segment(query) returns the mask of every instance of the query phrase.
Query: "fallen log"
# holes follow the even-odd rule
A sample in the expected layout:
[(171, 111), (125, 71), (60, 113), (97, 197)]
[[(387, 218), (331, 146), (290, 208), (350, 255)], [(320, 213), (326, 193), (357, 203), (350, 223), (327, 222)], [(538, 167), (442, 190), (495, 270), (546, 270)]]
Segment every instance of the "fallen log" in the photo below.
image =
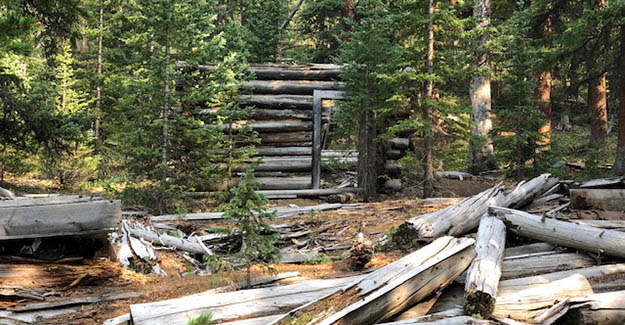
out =
[(0, 187), (0, 197), (3, 198), (10, 199), (14, 199), (16, 198), (15, 194), (11, 191), (7, 189)]
[(621, 231), (625, 230), (625, 220), (578, 220), (572, 219), (571, 222), (581, 225), (591, 226), (593, 227), (605, 229), (612, 229)]
[(121, 218), (121, 201), (113, 201), (97, 200), (84, 202), (49, 204), (43, 204), (36, 199), (20, 199), (20, 200), (0, 201), (0, 240), (30, 238), (57, 236), (102, 233), (109, 232), (117, 228)]
[(617, 324), (621, 324), (625, 323), (625, 291), (616, 291), (573, 298), (569, 300), (570, 307), (562, 319), (563, 323), (572, 325), (583, 324), (606, 325)]
[(570, 195), (571, 207), (575, 209), (583, 209), (594, 208), (612, 211), (621, 211), (625, 210), (625, 190), (621, 189), (570, 189)]
[(535, 197), (554, 186), (559, 181), (548, 174), (544, 174), (527, 182), (521, 182), (509, 193), (503, 194), (503, 186), (497, 185), (465, 200), (441, 210), (412, 218), (403, 223), (399, 228), (394, 237), (395, 242), (401, 247), (412, 246), (420, 242), (427, 242), (444, 235), (460, 236), (469, 232), (477, 227), (482, 217), (488, 213), (488, 206), (492, 205), (518, 207), (528, 203)]
[(443, 237), (415, 252), (374, 272), (349, 286), (294, 310), (286, 316), (271, 324), (285, 324), (301, 318), (312, 319), (314, 323), (323, 325), (334, 324), (371, 324), (388, 319), (426, 297), (435, 291), (445, 287), (467, 268), (476, 253), (471, 248), (475, 240), (468, 238)]
[(362, 277), (360, 276), (328, 280), (315, 280), (289, 285), (237, 291), (218, 294), (210, 293), (201, 293), (175, 299), (149, 303), (130, 305), (131, 318), (136, 325), (155, 324), (184, 325), (192, 318), (198, 317), (203, 313), (209, 311), (213, 313), (213, 322), (224, 322), (279, 314), (286, 310), (291, 309), (328, 294)]
[(464, 307), (469, 315), (479, 314), (484, 318), (488, 318), (493, 311), (497, 294), (499, 280), (502, 274), (502, 264), (504, 252), (506, 236), (506, 228), (503, 222), (495, 217), (491, 216), (484, 216), (480, 222), (477, 235), (475, 247), (477, 255), (473, 261), (467, 272), (467, 277), (465, 283), (465, 297), (466, 303)]
[(535, 243), (531, 244), (514, 247), (509, 247), (504, 250), (504, 258), (537, 253), (546, 252), (555, 252), (556, 247), (550, 244), (546, 243), (538, 242), (540, 243)]
[(328, 81), (291, 80), (251, 80), (246, 83), (246, 87), (253, 90), (254, 94), (282, 94), (305, 95), (312, 95), (314, 90), (339, 90), (342, 86), (342, 82)]
[(585, 182), (580, 185), (580, 188), (587, 189), (597, 188), (602, 189), (622, 189), (625, 185), (623, 182), (623, 177), (619, 177), (617, 178), (611, 178), (595, 179)]
[(547, 255), (539, 254), (536, 256), (524, 256), (505, 258), (502, 264), (502, 274), (501, 279), (510, 279), (530, 276), (567, 270), (589, 267), (595, 264), (594, 260), (585, 255), (573, 253), (556, 253)]
[(473, 175), (469, 173), (456, 171), (446, 171), (442, 172), (436, 172), (436, 177), (442, 178), (457, 179), (462, 180), (466, 179), (470, 179), (474, 176)]
[(603, 254), (619, 257), (625, 257), (625, 233), (617, 231), (576, 224), (571, 222), (561, 221), (529, 214), (522, 211), (498, 207), (491, 207), (491, 212), (504, 221), (510, 230), (520, 235), (537, 240), (567, 247), (586, 250), (594, 253)]
[(249, 96), (242, 96), (242, 100), (247, 104), (259, 107), (277, 109), (287, 109), (310, 110), (312, 113), (313, 101), (313, 96), (309, 95), (253, 95)]
[[(316, 211), (322, 211), (338, 209), (344, 206), (342, 204), (325, 204), (301, 207), (279, 207), (272, 209), (267, 209), (271, 212), (276, 212), (277, 218), (285, 218), (307, 214)], [(150, 218), (150, 222), (172, 221), (177, 220), (208, 220), (223, 219), (224, 213), (222, 212), (209, 212), (207, 213), (194, 213), (175, 215), (170, 215), (154, 216)]]
[(298, 198), (316, 197), (333, 195), (345, 193), (359, 193), (361, 189), (357, 188), (338, 188), (336, 189), (319, 189), (297, 190), (281, 190), (257, 191), (257, 192), (265, 195), (268, 199), (275, 198), (281, 198), (281, 196), (294, 196)]
[(533, 323), (535, 319), (546, 311), (552, 306), (559, 301), (567, 298), (588, 295), (593, 293), (593, 289), (588, 281), (583, 275), (578, 274), (574, 274), (566, 278), (505, 295), (499, 294), (496, 299), (495, 307), (492, 315), (496, 317), (509, 318), (519, 321)]
[(423, 318), (409, 319), (394, 322), (384, 323), (380, 323), (383, 325), (416, 325), (420, 324), (441, 325), (456, 325), (460, 324), (467, 325), (477, 325), (496, 324), (490, 320), (479, 319), (469, 316), (452, 316), (454, 317), (449, 317), (437, 319), (432, 319), (428, 320)]
[(160, 246), (173, 247), (180, 250), (195, 254), (208, 254), (212, 255), (212, 252), (208, 251), (199, 244), (197, 240), (191, 240), (172, 236), (168, 234), (161, 234), (144, 227), (137, 223), (128, 222), (126, 225), (129, 235), (141, 238), (153, 244), (156, 244)]

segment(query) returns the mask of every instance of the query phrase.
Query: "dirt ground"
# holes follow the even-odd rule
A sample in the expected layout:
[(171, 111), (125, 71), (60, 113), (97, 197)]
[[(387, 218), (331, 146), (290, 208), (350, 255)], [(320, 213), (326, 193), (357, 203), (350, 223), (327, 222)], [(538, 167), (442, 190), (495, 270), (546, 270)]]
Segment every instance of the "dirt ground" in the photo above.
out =
[[(176, 254), (160, 251), (161, 267), (169, 274), (175, 274), (169, 277), (146, 275), (124, 270), (120, 276), (95, 285), (85, 286), (77, 286), (65, 292), (63, 299), (93, 295), (102, 295), (132, 292), (138, 294), (136, 298), (91, 304), (82, 306), (79, 312), (54, 319), (49, 323), (62, 324), (100, 324), (107, 319), (128, 313), (130, 304), (151, 302), (180, 297), (235, 283), (244, 280), (246, 275), (245, 270), (222, 271), (206, 276), (192, 276), (182, 277), (178, 275), (185, 271), (185, 263)], [(396, 228), (407, 219), (415, 215), (435, 211), (443, 206), (418, 206), (416, 197), (409, 192), (382, 197), (379, 202), (366, 204), (366, 208), (345, 209), (308, 215), (292, 218), (275, 220), (273, 224), (287, 221), (292, 224), (314, 222), (318, 227), (329, 226), (333, 229), (342, 230), (345, 238), (350, 238), (361, 232), (369, 239), (375, 242), (388, 233), (390, 228)], [(299, 272), (300, 276), (312, 279), (319, 279), (341, 277), (354, 274), (345, 260), (336, 260), (330, 263), (311, 265), (281, 264), (271, 266), (278, 272)], [(438, 189), (448, 197), (473, 195), (492, 185), (496, 181), (466, 181), (442, 180)], [(367, 267), (379, 268), (398, 259), (407, 253), (397, 250), (377, 252)], [(272, 206), (281, 206), (292, 204), (303, 206), (323, 203), (315, 200), (282, 200), (270, 202)], [(267, 275), (266, 268), (256, 265), (251, 271), (254, 277)], [(90, 261), (96, 264), (112, 262), (103, 260)], [(212, 225), (204, 223), (204, 227)], [(283, 283), (289, 283), (287, 278)]]

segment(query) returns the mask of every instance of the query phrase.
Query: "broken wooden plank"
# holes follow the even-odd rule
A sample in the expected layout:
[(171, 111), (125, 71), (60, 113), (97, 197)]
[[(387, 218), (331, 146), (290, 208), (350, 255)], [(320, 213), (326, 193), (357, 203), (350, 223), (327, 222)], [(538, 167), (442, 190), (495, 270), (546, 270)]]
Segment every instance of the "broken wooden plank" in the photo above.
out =
[[(443, 287), (452, 282), (454, 278), (466, 269), (475, 255), (472, 246), (475, 240), (468, 238), (443, 237), (429, 245), (383, 268), (372, 273), (365, 278), (345, 288), (290, 312), (288, 316), (274, 323), (279, 324), (288, 323), (287, 319), (298, 318), (305, 314), (319, 324), (371, 324), (391, 317)], [(346, 306), (340, 310), (335, 306)]]
[(621, 211), (625, 210), (625, 189), (571, 189), (570, 192), (571, 207), (575, 209), (583, 209), (594, 208), (615, 211)]
[(517, 210), (498, 207), (491, 207), (491, 212), (504, 221), (510, 230), (522, 236), (528, 237), (533, 239), (567, 247), (586, 250), (594, 253), (603, 254), (620, 257), (625, 257), (625, 233), (617, 231), (576, 224), (571, 222), (567, 222), (533, 215)]
[(362, 277), (362, 276), (325, 280), (313, 280), (290, 285), (244, 290), (218, 294), (210, 293), (201, 293), (175, 299), (142, 304), (134, 304), (130, 306), (132, 319), (135, 325), (154, 324), (184, 325), (192, 318), (197, 317), (207, 311), (213, 312), (213, 322), (224, 322), (278, 314), (286, 310), (291, 309), (328, 294)]
[(572, 325), (585, 324), (603, 325), (620, 324), (625, 323), (625, 290), (605, 293), (593, 294), (587, 296), (572, 298), (569, 301), (570, 307), (562, 319), (563, 323)]
[[(0, 207), (0, 240), (56, 236), (70, 234), (108, 232), (117, 228), (121, 218), (121, 201), (97, 201), (43, 205), (24, 205), (16, 206), (6, 205)], [(25, 200), (11, 200), (11, 202), (21, 202)], [(31, 199), (35, 202), (39, 199)]]
[(502, 266), (506, 236), (506, 228), (503, 222), (495, 217), (491, 216), (486, 216), (481, 219), (476, 240), (475, 248), (477, 255), (473, 261), (467, 272), (467, 277), (465, 281), (465, 298), (466, 300), (465, 309), (469, 315), (479, 314), (484, 318), (488, 318), (493, 311), (497, 294), (499, 280), (502, 274)]
[(99, 302), (107, 301), (122, 300), (128, 299), (140, 296), (140, 294), (135, 292), (128, 292), (124, 293), (110, 295), (98, 296), (88, 296), (62, 300), (51, 302), (35, 303), (6, 309), (15, 312), (22, 312), (42, 310), (50, 309), (54, 309), (62, 307), (66, 307), (78, 305), (91, 304)]
[(493, 205), (506, 206), (523, 206), (545, 191), (554, 186), (558, 181), (547, 173), (526, 182), (520, 182), (510, 193), (504, 194), (502, 185), (494, 186), (474, 196), (441, 210), (412, 218), (401, 224), (393, 239), (400, 246), (412, 246), (417, 242), (427, 242), (444, 235), (460, 236), (476, 228), (481, 218), (488, 213), (488, 206)]

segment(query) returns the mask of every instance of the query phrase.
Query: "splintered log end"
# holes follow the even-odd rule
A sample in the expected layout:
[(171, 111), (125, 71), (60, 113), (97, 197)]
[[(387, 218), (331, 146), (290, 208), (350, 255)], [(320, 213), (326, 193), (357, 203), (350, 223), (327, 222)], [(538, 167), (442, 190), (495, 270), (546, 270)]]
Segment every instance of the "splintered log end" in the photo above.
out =
[(466, 302), (464, 308), (468, 315), (480, 315), (484, 319), (489, 318), (494, 310), (495, 302), (495, 298), (489, 294), (479, 291), (478, 291), (467, 294), (465, 298)]

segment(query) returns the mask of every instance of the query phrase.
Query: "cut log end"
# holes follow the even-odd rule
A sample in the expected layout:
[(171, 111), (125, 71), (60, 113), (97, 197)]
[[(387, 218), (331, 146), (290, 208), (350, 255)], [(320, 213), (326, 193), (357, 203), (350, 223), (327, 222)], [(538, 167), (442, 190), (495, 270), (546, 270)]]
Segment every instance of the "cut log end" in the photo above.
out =
[(479, 315), (485, 319), (489, 317), (494, 310), (495, 304), (495, 298), (489, 294), (481, 291), (477, 291), (469, 294), (465, 297), (466, 301), (464, 308), (466, 312), (470, 315)]

